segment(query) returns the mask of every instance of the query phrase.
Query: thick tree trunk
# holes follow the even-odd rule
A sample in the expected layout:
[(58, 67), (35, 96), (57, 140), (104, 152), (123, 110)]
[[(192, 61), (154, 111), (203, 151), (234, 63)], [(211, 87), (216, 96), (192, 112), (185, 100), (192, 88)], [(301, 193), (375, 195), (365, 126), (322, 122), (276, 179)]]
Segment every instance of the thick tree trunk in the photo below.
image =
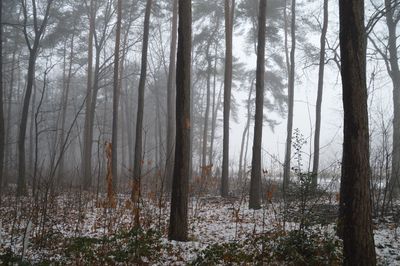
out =
[(369, 139), (366, 76), (366, 36), (364, 24), (364, 0), (341, 0), (339, 4), (340, 8), (340, 35), (341, 69), (343, 92), (344, 122), (344, 136), (340, 198), (339, 234), (343, 239), (344, 251), (344, 265), (376, 265), (375, 248), (373, 235), (371, 209), (370, 186)]
[(222, 197), (227, 197), (229, 193), (229, 179), (228, 181), (229, 173), (229, 126), (230, 112), (231, 98), (232, 76), (232, 45), (233, 25), (235, 2), (235, 0), (225, 0), (225, 28), (226, 36), (225, 41), (226, 45), (225, 64), (224, 91), (224, 104), (223, 147), (223, 155), (222, 170), (221, 185), (220, 192)]
[(262, 138), (263, 116), (264, 92), (265, 63), (265, 43), (266, 21), (266, 0), (260, 0), (259, 5), (258, 28), (257, 62), (256, 79), (256, 101), (255, 124), (254, 128), (253, 151), (251, 175), (250, 188), (249, 209), (257, 209), (261, 208), (261, 154)]
[(287, 131), (286, 148), (284, 165), (283, 184), (283, 189), (285, 192), (288, 187), (290, 181), (291, 157), (292, 140), (293, 124), (294, 100), (294, 90), (295, 68), (295, 58), (296, 38), (296, 34), (295, 36), (296, 30), (296, 0), (292, 0), (291, 7), (291, 40), (290, 63), (289, 79), (288, 90), (288, 110)]
[(1, 1), (0, 4), (0, 204), (2, 199), (3, 179), (4, 162), (5, 138), (4, 116), (4, 112), (3, 107), (4, 109), (3, 98), (3, 77), (2, 73), (3, 69), (3, 60), (2, 53), (3, 51), (2, 46), (3, 38), (2, 40), (3, 35), (2, 18), (2, 9), (3, 1)]
[(120, 88), (119, 83), (120, 79), (119, 72), (119, 67), (120, 43), (121, 31), (122, 9), (122, 0), (118, 0), (117, 5), (117, 17), (116, 34), (114, 54), (114, 66), (113, 89), (113, 107), (112, 130), (112, 147), (111, 170), (112, 184), (114, 191), (117, 189), (118, 179), (118, 162), (117, 158), (118, 150), (118, 124), (119, 102)]
[(174, 0), (173, 4), (172, 19), (172, 28), (171, 35), (170, 52), (169, 65), (167, 89), (167, 138), (166, 161), (166, 191), (171, 191), (172, 186), (172, 182), (174, 159), (174, 151), (175, 143), (174, 145), (175, 135), (175, 101), (176, 93), (174, 84), (176, 71), (176, 60), (177, 36), (178, 0)]
[(88, 57), (87, 80), (86, 106), (86, 110), (84, 128), (83, 152), (82, 165), (82, 173), (83, 177), (82, 181), (83, 187), (86, 191), (90, 188), (92, 176), (91, 169), (92, 171), (92, 140), (90, 132), (90, 127), (91, 123), (90, 118), (90, 111), (92, 103), (92, 94), (93, 86), (92, 88), (93, 80), (93, 44), (95, 25), (95, 13), (94, 0), (91, 0), (90, 3), (89, 32), (88, 43)]
[[(142, 140), (143, 126), (144, 98), (147, 67), (148, 41), (149, 37), (150, 17), (151, 12), (152, 0), (147, 0), (146, 6), (144, 23), (143, 40), (142, 49), (141, 70), (139, 82), (138, 95), (137, 120), (136, 118), (136, 132), (135, 145), (134, 164), (133, 175), (134, 183), (131, 196), (132, 201), (137, 205), (135, 210), (139, 211), (139, 207), (138, 205), (140, 197), (140, 187), (142, 168), (142, 162), (143, 158), (142, 151)], [(139, 215), (138, 212), (135, 216), (135, 225), (139, 227)]]
[(318, 178), (319, 161), (320, 151), (320, 140), (321, 118), (321, 111), (323, 92), (324, 73), (325, 65), (325, 52), (326, 40), (325, 42), (327, 32), (328, 24), (328, 0), (324, 0), (324, 14), (322, 30), (320, 41), (320, 58), (319, 63), (318, 84), (318, 88), (316, 104), (316, 120), (315, 124), (314, 145), (314, 149), (312, 177), (312, 184), (313, 188), (317, 188)]
[(191, 47), (192, 29), (191, 31), (192, 18), (191, 1), (183, 0), (179, 0), (179, 19), (178, 42), (176, 85), (177, 96), (176, 99), (176, 138), (175, 157), (170, 217), (169, 232), (169, 240), (188, 241), (188, 187), (190, 171), (191, 151), (191, 110), (190, 106), (191, 100)]

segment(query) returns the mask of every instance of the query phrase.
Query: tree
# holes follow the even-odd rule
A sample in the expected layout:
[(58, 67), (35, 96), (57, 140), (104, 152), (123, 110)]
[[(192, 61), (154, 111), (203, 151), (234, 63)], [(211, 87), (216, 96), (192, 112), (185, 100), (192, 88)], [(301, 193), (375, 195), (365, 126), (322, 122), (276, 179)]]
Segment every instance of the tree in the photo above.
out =
[(320, 56), (319, 61), (318, 84), (318, 88), (316, 104), (316, 116), (314, 140), (314, 149), (312, 177), (312, 184), (315, 189), (317, 187), (318, 177), (319, 162), (320, 148), (320, 139), (321, 117), (321, 111), (323, 91), (324, 72), (325, 66), (325, 55), (326, 37), (328, 26), (328, 0), (324, 0), (323, 6), (324, 14), (322, 27), (322, 31), (320, 39)]
[(385, 0), (384, 2), (386, 23), (388, 31), (387, 46), (388, 55), (381, 50), (380, 53), (386, 62), (386, 66), (390, 77), (392, 81), (393, 91), (393, 105), (394, 109), (393, 128), (393, 141), (392, 164), (392, 174), (390, 183), (393, 190), (392, 195), (397, 198), (400, 194), (400, 71), (398, 59), (399, 59), (398, 51), (397, 38), (398, 38), (397, 33), (398, 26), (400, 19), (400, 13), (395, 11), (395, 7), (398, 7), (400, 3), (396, 0), (395, 1)]
[(86, 106), (86, 112), (84, 126), (84, 131), (83, 154), (82, 162), (83, 180), (83, 186), (85, 190), (89, 189), (91, 182), (91, 168), (92, 146), (92, 136), (90, 133), (91, 122), (90, 117), (91, 119), (90, 111), (92, 103), (92, 96), (93, 86), (92, 88), (93, 80), (93, 43), (95, 27), (95, 17), (96, 13), (95, 11), (94, 0), (90, 0), (89, 15), (88, 52), (88, 56), (87, 79), (87, 83)]
[(366, 70), (366, 34), (364, 24), (364, 0), (341, 0), (339, 4), (340, 10), (340, 36), (341, 70), (343, 93), (344, 121), (344, 137), (340, 194), (339, 235), (343, 238), (344, 253), (344, 265), (376, 265), (375, 250), (372, 225), (370, 190), (369, 135), (367, 101)]
[(235, 0), (225, 0), (225, 28), (226, 36), (225, 41), (226, 45), (225, 64), (224, 96), (224, 109), (223, 150), (222, 174), (221, 183), (221, 197), (227, 197), (229, 192), (229, 182), (228, 178), (229, 174), (229, 130), (230, 108), (231, 98), (232, 76), (232, 46), (233, 24), (235, 4)]
[[(144, 102), (144, 92), (146, 80), (147, 66), (148, 43), (149, 35), (150, 23), (150, 19), (152, 0), (147, 0), (146, 4), (145, 13), (144, 23), (143, 38), (142, 48), (141, 69), (139, 82), (138, 95), (138, 105), (137, 110), (136, 131), (135, 146), (134, 163), (134, 167), (133, 172), (134, 184), (131, 197), (134, 203), (138, 203), (139, 198), (140, 194), (140, 184), (142, 165), (142, 142), (143, 124)], [(140, 224), (139, 223), (139, 217), (137, 214), (135, 220), (136, 225)], [(138, 205), (137, 208), (138, 211)]]
[(173, 167), (174, 163), (174, 146), (175, 130), (174, 125), (175, 121), (174, 116), (175, 116), (174, 103), (174, 97), (176, 93), (174, 85), (174, 76), (176, 73), (176, 52), (177, 32), (178, 4), (178, 0), (174, 0), (173, 3), (172, 28), (171, 34), (170, 53), (170, 57), (168, 74), (167, 89), (167, 142), (166, 165), (166, 185), (167, 191), (170, 191), (172, 187)]
[(256, 80), (256, 104), (255, 121), (253, 143), (253, 151), (251, 175), (250, 190), (249, 208), (253, 209), (257, 209), (261, 208), (261, 156), (262, 134), (263, 118), (264, 86), (265, 64), (265, 43), (266, 21), (266, 0), (260, 0), (259, 4), (258, 27), (257, 61)]
[(295, 69), (295, 60), (296, 38), (296, 0), (292, 0), (291, 7), (291, 41), (290, 62), (289, 64), (290, 68), (288, 69), (289, 73), (288, 86), (288, 110), (287, 131), (286, 148), (284, 165), (283, 184), (283, 190), (285, 191), (288, 187), (290, 181), (291, 159), (292, 138), (293, 126), (294, 99), (294, 91)]
[[(98, 7), (99, 1), (91, 0), (89, 11), (89, 29), (88, 52), (88, 69), (86, 103), (85, 109), (86, 111), (85, 118), (82, 169), (83, 173), (83, 186), (86, 191), (90, 188), (92, 180), (92, 156), (93, 138), (98, 94), (100, 87), (100, 83), (101, 75), (106, 67), (106, 61), (100, 64), (102, 52), (106, 46), (106, 42), (110, 35), (109, 31), (111, 18), (112, 18), (112, 1), (106, 1), (103, 7)], [(97, 21), (97, 10), (101, 10), (102, 12)], [(94, 70), (92, 65), (93, 58), (94, 54)], [(101, 27), (98, 33), (96, 27)], [(95, 48), (95, 53), (93, 53), (93, 48)], [(105, 104), (108, 101), (104, 101)]]
[(169, 240), (187, 241), (188, 237), (188, 182), (190, 173), (191, 149), (190, 150), (191, 137), (190, 133), (191, 129), (190, 103), (191, 81), (191, 48), (192, 28), (191, 30), (192, 18), (191, 1), (183, 0), (179, 0), (179, 20), (178, 39), (177, 70), (176, 77), (176, 90), (177, 94), (176, 101), (176, 137), (175, 156), (173, 182), (171, 201), (171, 206), (169, 230)]
[(112, 143), (111, 174), (113, 183), (114, 191), (117, 187), (117, 176), (118, 162), (117, 158), (118, 148), (117, 150), (118, 145), (117, 140), (118, 142), (118, 120), (119, 102), (120, 88), (119, 84), (120, 78), (119, 74), (120, 50), (121, 26), (122, 16), (122, 0), (117, 0), (117, 18), (116, 33), (114, 55), (114, 66), (113, 89), (113, 108), (112, 131)]
[(3, 51), (2, 46), (3, 38), (2, 33), (3, 29), (2, 24), (2, 11), (3, 1), (1, 1), (0, 4), (0, 204), (1, 202), (2, 197), (3, 177), (4, 164), (5, 136), (4, 118), (3, 101), (3, 75), (2, 77), (3, 70), (2, 72), (3, 62), (2, 53)]
[(36, 60), (40, 46), (40, 42), (42, 39), (46, 28), (50, 13), (50, 10), (53, 0), (47, 0), (45, 6), (45, 12), (39, 23), (37, 4), (35, 0), (32, 1), (33, 36), (31, 40), (30, 32), (28, 29), (29, 25), (28, 18), (29, 20), (28, 8), (26, 0), (21, 0), (24, 20), (23, 25), (23, 32), (29, 52), (28, 69), (25, 94), (24, 98), (20, 123), (18, 141), (18, 170), (17, 193), (18, 197), (27, 193), (26, 188), (25, 142), (30, 101), (34, 84)]

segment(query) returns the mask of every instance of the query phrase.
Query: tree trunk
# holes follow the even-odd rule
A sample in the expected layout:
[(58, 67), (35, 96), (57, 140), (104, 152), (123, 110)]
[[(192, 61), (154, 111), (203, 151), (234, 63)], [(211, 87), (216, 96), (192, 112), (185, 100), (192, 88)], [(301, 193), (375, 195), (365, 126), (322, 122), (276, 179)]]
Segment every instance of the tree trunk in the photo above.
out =
[(256, 79), (256, 100), (255, 123), (254, 129), (253, 150), (252, 164), (251, 175), (250, 188), (249, 209), (257, 209), (261, 208), (261, 155), (262, 137), (263, 115), (264, 93), (265, 62), (265, 49), (266, 15), (266, 0), (260, 0), (259, 5), (258, 28), (257, 62)]
[(312, 185), (314, 189), (317, 187), (318, 179), (319, 160), (320, 152), (320, 139), (321, 117), (321, 111), (323, 92), (324, 71), (325, 65), (325, 49), (326, 43), (325, 41), (327, 32), (328, 24), (328, 0), (324, 0), (324, 14), (322, 30), (320, 41), (320, 59), (319, 63), (318, 84), (318, 89), (316, 105), (316, 120), (315, 124), (314, 145), (313, 167), (312, 174)]
[(25, 140), (27, 125), (30, 100), (33, 88), (33, 86), (35, 71), (36, 51), (30, 51), (29, 62), (27, 78), (27, 85), (25, 94), (23, 102), (22, 114), (20, 126), (19, 130), (18, 149), (18, 160), (19, 164), (18, 169), (17, 192), (17, 196), (22, 196), (27, 194), (26, 185), (26, 179), (25, 150)]
[[(136, 209), (139, 210), (139, 206), (138, 206), (140, 195), (140, 186), (142, 167), (142, 162), (143, 158), (142, 153), (142, 143), (143, 123), (144, 101), (144, 94), (147, 71), (147, 63), (148, 43), (149, 35), (150, 19), (152, 0), (147, 0), (145, 14), (144, 25), (143, 40), (142, 49), (141, 70), (139, 82), (138, 95), (138, 104), (137, 111), (136, 130), (135, 147), (134, 162), (134, 166), (133, 173), (134, 183), (131, 196), (132, 201), (137, 204)], [(139, 227), (139, 216), (138, 213), (135, 217), (135, 225)]]
[(167, 94), (167, 135), (166, 170), (166, 191), (171, 191), (172, 186), (172, 182), (174, 159), (174, 154), (175, 124), (175, 109), (174, 107), (176, 94), (174, 84), (174, 77), (176, 73), (176, 62), (177, 34), (178, 0), (174, 0), (173, 4), (172, 21), (171, 41), (170, 48), (169, 69), (168, 73)]
[(239, 178), (243, 178), (243, 173), (247, 172), (246, 171), (246, 167), (243, 163), (244, 150), (245, 146), (246, 135), (248, 135), (248, 132), (250, 128), (251, 118), (251, 97), (253, 90), (254, 82), (254, 78), (251, 84), (248, 97), (247, 104), (247, 119), (245, 127), (242, 134), (241, 146), (239, 160), (239, 167), (238, 174)]
[(224, 89), (224, 104), (223, 147), (222, 177), (221, 178), (221, 188), (220, 192), (222, 197), (227, 197), (229, 193), (229, 130), (229, 126), (231, 98), (232, 76), (232, 45), (233, 25), (235, 2), (235, 0), (225, 0), (225, 27), (226, 37), (225, 39), (226, 43), (225, 66)]
[(207, 151), (208, 135), (209, 113), (210, 108), (211, 90), (211, 80), (212, 62), (210, 53), (211, 37), (208, 43), (206, 48), (207, 70), (207, 75), (206, 90), (207, 88), (206, 95), (206, 107), (204, 117), (203, 137), (202, 146), (202, 177), (204, 178), (207, 171), (205, 171), (205, 170), (207, 166)]
[(0, 185), (7, 186), (7, 176), (9, 175), (10, 171), (13, 167), (10, 165), (12, 161), (13, 152), (12, 145), (13, 139), (11, 135), (11, 131), (12, 113), (12, 103), (14, 88), (15, 74), (15, 70), (17, 46), (17, 41), (15, 41), (14, 46), (11, 65), (10, 78), (8, 98), (7, 115), (7, 122), (5, 126), (5, 146), (4, 150), (5, 162), (3, 174), (3, 181)]
[(87, 80), (86, 107), (85, 121), (84, 126), (83, 156), (82, 161), (82, 170), (83, 178), (82, 182), (84, 190), (88, 190), (90, 188), (92, 176), (91, 177), (92, 153), (92, 140), (90, 132), (90, 127), (91, 123), (90, 118), (90, 111), (92, 103), (92, 89), (93, 80), (92, 76), (93, 70), (93, 44), (95, 25), (95, 13), (94, 0), (91, 0), (90, 3), (89, 31), (88, 44), (88, 57)]
[[(68, 71), (64, 87), (62, 102), (61, 126), (60, 141), (60, 146), (62, 146), (65, 140), (65, 127), (67, 111), (70, 86), (72, 73), (72, 69), (74, 54), (74, 49), (75, 29), (72, 35), (70, 45), (70, 49), (69, 62)], [(58, 177), (57, 180), (59, 184), (62, 183), (62, 179), (64, 178), (64, 162), (65, 162), (64, 158), (65, 154), (61, 151), (59, 152), (63, 153), (59, 155), (61, 156), (59, 163)]]
[(285, 192), (288, 187), (290, 181), (291, 157), (292, 139), (293, 123), (294, 101), (294, 90), (295, 68), (295, 58), (296, 38), (296, 34), (295, 36), (296, 30), (296, 0), (292, 0), (291, 7), (291, 40), (290, 63), (289, 79), (288, 90), (288, 110), (287, 131), (286, 148), (284, 165), (283, 184), (283, 189)]
[(5, 136), (4, 118), (3, 101), (3, 78), (2, 73), (3, 69), (3, 62), (2, 53), (3, 51), (2, 46), (3, 38), (2, 40), (3, 35), (2, 18), (2, 9), (3, 1), (1, 1), (0, 4), (0, 204), (2, 199), (3, 177), (4, 164)]
[(394, 3), (389, 0), (385, 0), (386, 18), (386, 22), (388, 30), (388, 46), (389, 58), (390, 70), (389, 74), (391, 78), (393, 86), (393, 104), (394, 108), (393, 129), (393, 142), (392, 165), (392, 175), (390, 180), (391, 188), (393, 189), (392, 196), (396, 198), (400, 196), (400, 72), (398, 60), (397, 45), (397, 37), (396, 30), (397, 32), (398, 18), (396, 21), (396, 16), (394, 11)]
[(117, 158), (118, 150), (118, 123), (119, 101), (120, 89), (119, 82), (120, 78), (119, 73), (120, 38), (121, 34), (122, 6), (122, 0), (118, 0), (117, 5), (117, 17), (116, 34), (114, 54), (114, 66), (113, 89), (113, 107), (112, 130), (112, 147), (111, 170), (112, 184), (114, 191), (117, 189), (118, 179), (117, 173), (118, 171), (118, 162)]
[(343, 239), (344, 253), (344, 265), (376, 265), (375, 248), (373, 235), (371, 209), (370, 188), (369, 138), (367, 101), (366, 70), (366, 36), (364, 24), (364, 0), (341, 0), (339, 4), (340, 10), (340, 35), (341, 69), (343, 92), (344, 122), (344, 136), (340, 198), (339, 234)]
[(169, 240), (188, 241), (188, 184), (190, 172), (191, 150), (190, 148), (191, 144), (191, 110), (190, 106), (191, 100), (191, 47), (192, 29), (191, 31), (192, 18), (191, 1), (183, 0), (179, 0), (179, 19), (178, 42), (176, 85), (177, 96), (176, 99), (176, 137), (175, 156), (170, 218), (169, 231)]
[[(216, 84), (217, 68), (218, 58), (216, 57), (214, 61), (213, 74), (213, 84), (212, 101), (211, 126), (210, 143), (209, 156), (208, 154), (209, 159), (209, 163), (207, 164), (211, 165), (213, 164), (214, 150), (214, 140), (215, 136), (216, 120), (218, 112), (217, 108), (216, 107)], [(218, 48), (219, 44), (217, 44), (216, 43), (214, 52), (216, 56), (218, 53)]]

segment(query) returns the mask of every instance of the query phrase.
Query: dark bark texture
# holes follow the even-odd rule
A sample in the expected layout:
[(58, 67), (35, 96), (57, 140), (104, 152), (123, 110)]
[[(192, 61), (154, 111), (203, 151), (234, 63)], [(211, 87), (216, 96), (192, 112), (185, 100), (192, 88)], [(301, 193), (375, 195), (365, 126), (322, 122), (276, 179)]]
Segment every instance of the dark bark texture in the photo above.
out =
[(135, 146), (134, 163), (133, 176), (135, 185), (132, 191), (132, 198), (134, 202), (137, 202), (139, 195), (137, 195), (138, 191), (140, 194), (140, 183), (142, 168), (142, 138), (143, 132), (144, 98), (144, 94), (147, 72), (147, 67), (148, 45), (149, 35), (150, 19), (152, 0), (147, 0), (145, 13), (144, 26), (143, 37), (142, 50), (141, 69), (139, 82), (138, 95), (138, 103), (137, 112), (136, 129)]
[(190, 173), (191, 151), (190, 147), (191, 143), (191, 118), (190, 114), (191, 70), (191, 41), (192, 31), (191, 27), (192, 21), (192, 5), (191, 1), (183, 0), (179, 0), (179, 17), (178, 40), (178, 45), (176, 83), (177, 96), (176, 99), (176, 143), (173, 181), (169, 230), (169, 240), (188, 241), (188, 184)]
[(376, 265), (375, 248), (373, 235), (371, 209), (370, 188), (369, 137), (367, 101), (366, 70), (366, 36), (364, 24), (364, 0), (341, 0), (339, 4), (340, 8), (340, 39), (341, 61), (341, 71), (343, 91), (344, 123), (344, 136), (340, 198), (339, 234), (343, 239), (344, 251), (344, 265)]
[(255, 124), (254, 128), (253, 151), (251, 175), (250, 188), (249, 209), (257, 209), (261, 208), (261, 153), (262, 137), (263, 115), (264, 89), (265, 61), (265, 47), (266, 25), (266, 0), (260, 0), (259, 4), (258, 27), (257, 61), (256, 80), (256, 101)]

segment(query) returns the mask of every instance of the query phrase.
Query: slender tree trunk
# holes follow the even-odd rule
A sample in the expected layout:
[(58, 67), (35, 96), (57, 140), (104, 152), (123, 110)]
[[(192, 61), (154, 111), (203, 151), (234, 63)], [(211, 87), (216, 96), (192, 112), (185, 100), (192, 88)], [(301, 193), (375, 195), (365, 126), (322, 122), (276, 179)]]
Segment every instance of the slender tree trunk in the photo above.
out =
[[(212, 97), (212, 101), (211, 128), (210, 142), (209, 159), (209, 163), (207, 164), (211, 165), (213, 164), (214, 150), (215, 126), (216, 128), (216, 118), (218, 111), (216, 108), (216, 86), (217, 66), (218, 58), (216, 57), (214, 61), (213, 76), (213, 88)], [(215, 44), (215, 55), (219, 54), (218, 53), (218, 48), (219, 44)]]
[(207, 88), (206, 95), (206, 107), (204, 117), (203, 137), (202, 146), (202, 166), (201, 164), (202, 169), (203, 169), (202, 173), (202, 177), (206, 177), (205, 175), (207, 171), (204, 170), (206, 168), (207, 164), (207, 151), (208, 135), (209, 113), (210, 109), (211, 89), (211, 79), (212, 63), (210, 53), (210, 41), (207, 45), (206, 51), (207, 63), (207, 81), (206, 90)]
[[(72, 73), (72, 69), (74, 54), (74, 49), (75, 29), (71, 37), (70, 48), (69, 59), (69, 63), (67, 77), (65, 82), (62, 103), (61, 126), (60, 141), (60, 145), (62, 146), (65, 140), (65, 127), (67, 112), (68, 102)], [(64, 158), (65, 155), (63, 151), (59, 151), (61, 152), (60, 156), (61, 156), (59, 163), (58, 177), (57, 179), (58, 183), (62, 182), (62, 178), (63, 179), (65, 174), (64, 163), (65, 162)]]
[(292, 0), (291, 7), (291, 40), (290, 63), (289, 81), (288, 88), (288, 110), (287, 131), (286, 148), (284, 165), (283, 184), (283, 189), (285, 192), (288, 187), (290, 181), (291, 157), (292, 139), (293, 123), (294, 101), (294, 90), (295, 68), (295, 58), (296, 38), (296, 34), (295, 36), (296, 30), (296, 0)]
[(325, 41), (327, 32), (328, 24), (328, 0), (324, 0), (324, 14), (322, 30), (320, 41), (320, 59), (319, 63), (318, 84), (318, 89), (316, 105), (316, 116), (314, 140), (314, 148), (312, 184), (313, 188), (317, 188), (318, 178), (319, 161), (320, 151), (320, 140), (321, 118), (321, 111), (323, 92), (324, 73), (325, 63), (325, 49), (326, 43)]
[(251, 118), (251, 96), (253, 91), (254, 81), (253, 79), (250, 88), (247, 103), (247, 119), (246, 123), (242, 136), (240, 153), (239, 160), (239, 170), (238, 174), (239, 178), (242, 178), (243, 176), (243, 172), (247, 171), (246, 170), (245, 168), (246, 166), (245, 165), (243, 170), (243, 159), (244, 151), (246, 136), (247, 135), (250, 128)]
[(177, 64), (176, 83), (177, 96), (176, 99), (176, 143), (173, 181), (169, 230), (169, 240), (188, 241), (188, 187), (190, 171), (191, 151), (191, 106), (191, 57), (192, 29), (191, 31), (192, 18), (191, 1), (183, 0), (179, 0), (179, 19)]
[(266, 15), (266, 0), (260, 0), (259, 5), (258, 28), (257, 62), (256, 79), (256, 101), (255, 124), (254, 128), (253, 151), (251, 175), (250, 188), (249, 209), (257, 209), (261, 208), (261, 155), (262, 137), (263, 115), (264, 93), (265, 64), (265, 49)]
[(0, 183), (0, 185), (4, 185), (5, 188), (7, 184), (7, 178), (12, 168), (11, 164), (12, 160), (12, 142), (13, 138), (11, 136), (12, 113), (12, 103), (14, 90), (15, 72), (16, 57), (17, 47), (15, 40), (11, 66), (10, 76), (9, 91), (8, 97), (7, 116), (7, 122), (5, 128), (5, 143), (4, 154), (6, 162), (4, 168), (3, 183)]
[(87, 80), (86, 107), (85, 121), (84, 126), (83, 156), (82, 161), (82, 171), (83, 178), (82, 182), (84, 190), (88, 190), (90, 188), (92, 176), (91, 169), (92, 171), (92, 140), (90, 132), (90, 127), (91, 123), (90, 118), (90, 111), (92, 103), (92, 94), (93, 86), (92, 88), (93, 80), (92, 76), (93, 70), (93, 44), (95, 25), (95, 14), (94, 0), (91, 0), (90, 3), (89, 27), (88, 48), (88, 57)]
[(392, 196), (396, 198), (400, 196), (400, 72), (398, 60), (399, 58), (398, 54), (397, 37), (397, 26), (400, 21), (396, 18), (393, 1), (385, 0), (386, 18), (386, 22), (388, 30), (388, 46), (389, 58), (390, 70), (389, 74), (391, 78), (393, 86), (393, 104), (394, 108), (393, 129), (393, 142), (392, 165), (392, 174), (390, 182), (392, 190), (393, 188)]
[(232, 74), (232, 46), (233, 24), (235, 4), (235, 0), (225, 0), (225, 21), (226, 43), (225, 66), (224, 91), (224, 118), (223, 141), (223, 156), (222, 169), (221, 188), (220, 192), (222, 197), (227, 197), (229, 193), (229, 130), (230, 109), (231, 101)]
[[(142, 151), (143, 120), (145, 84), (146, 80), (147, 66), (148, 41), (149, 37), (150, 17), (151, 12), (152, 0), (147, 0), (145, 14), (144, 25), (143, 40), (142, 49), (141, 70), (139, 82), (138, 95), (138, 103), (136, 125), (135, 151), (134, 158), (134, 166), (133, 173), (134, 183), (131, 196), (132, 201), (136, 204), (135, 209), (139, 212), (139, 205), (138, 205), (140, 197), (140, 187), (142, 168), (142, 162), (143, 158)], [(135, 216), (135, 226), (139, 226), (139, 213), (136, 213)]]
[(29, 52), (28, 67), (26, 91), (24, 96), (18, 139), (18, 168), (17, 191), (17, 196), (22, 196), (27, 194), (26, 185), (26, 172), (25, 149), (25, 141), (28, 118), (29, 107), (32, 91), (34, 85), (35, 71), (35, 67), (37, 55), (40, 45), (40, 41), (43, 36), (48, 21), (50, 8), (52, 4), (53, 0), (49, 0), (47, 3), (45, 13), (41, 23), (39, 26), (37, 15), (36, 1), (32, 0), (33, 18), (33, 41), (31, 41), (28, 35), (28, 8), (25, 2), (21, 1), (24, 16), (23, 31), (25, 39)]
[(26, 176), (25, 153), (25, 139), (27, 126), (29, 105), (32, 92), (33, 88), (33, 82), (35, 70), (35, 66), (36, 56), (34, 51), (30, 51), (29, 62), (27, 78), (27, 86), (25, 94), (23, 103), (22, 116), (19, 130), (18, 149), (18, 160), (19, 164), (18, 169), (17, 192), (17, 196), (22, 196), (27, 194), (26, 185)]
[(112, 144), (111, 173), (113, 189), (116, 190), (118, 182), (118, 162), (117, 158), (118, 150), (118, 123), (119, 101), (120, 89), (119, 82), (120, 78), (119, 73), (119, 66), (120, 58), (119, 60), (120, 50), (121, 24), (122, 18), (122, 0), (118, 0), (117, 5), (117, 19), (116, 34), (114, 54), (114, 68), (113, 91), (113, 108), (112, 131)]
[(343, 239), (344, 253), (344, 265), (376, 265), (375, 249), (373, 236), (370, 191), (370, 180), (371, 176), (369, 158), (369, 138), (366, 75), (366, 36), (364, 22), (364, 0), (339, 0), (340, 12), (340, 35), (341, 69), (343, 92), (344, 122), (344, 136), (340, 198), (339, 234)]
[(174, 85), (174, 77), (176, 73), (176, 60), (177, 36), (178, 0), (174, 0), (173, 4), (172, 19), (171, 43), (170, 46), (169, 70), (168, 72), (167, 95), (167, 138), (166, 161), (166, 190), (171, 192), (172, 184), (172, 180), (174, 160), (174, 154), (175, 126), (175, 112), (174, 108), (176, 93)]

